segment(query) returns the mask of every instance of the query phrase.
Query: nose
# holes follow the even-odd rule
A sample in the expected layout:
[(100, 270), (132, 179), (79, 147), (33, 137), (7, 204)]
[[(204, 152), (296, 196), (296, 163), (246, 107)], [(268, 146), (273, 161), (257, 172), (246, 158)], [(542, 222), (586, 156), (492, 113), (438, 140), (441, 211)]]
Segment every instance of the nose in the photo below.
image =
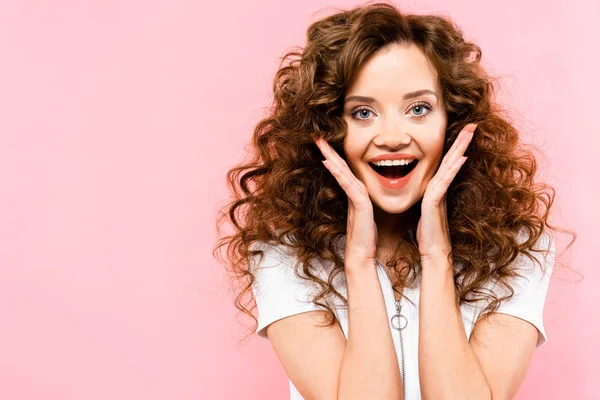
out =
[(373, 141), (375, 145), (392, 149), (404, 147), (410, 143), (412, 139), (411, 135), (408, 133), (406, 125), (391, 118), (387, 121), (384, 121), (378, 134)]

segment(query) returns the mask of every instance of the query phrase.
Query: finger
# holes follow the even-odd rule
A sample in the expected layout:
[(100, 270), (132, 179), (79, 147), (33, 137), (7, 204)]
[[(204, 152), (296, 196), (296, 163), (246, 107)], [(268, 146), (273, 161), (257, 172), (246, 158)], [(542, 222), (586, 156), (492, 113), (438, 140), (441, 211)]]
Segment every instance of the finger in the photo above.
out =
[(469, 137), (468, 139), (469, 133), (464, 128), (457, 137), (454, 142), (451, 148), (446, 155), (444, 159), (443, 163), (445, 167), (449, 164), (451, 165), (455, 162), (457, 158), (461, 156), (466, 150), (470, 141)]
[(446, 171), (440, 178), (439, 183), (444, 194), (449, 187), (449, 186), (456, 176), (458, 172), (467, 159), (467, 157), (462, 156), (456, 160)]
[(438, 174), (432, 179), (431, 184), (431, 189), (432, 193), (430, 198), (432, 202), (437, 203), (441, 198), (447, 191), (451, 183), (464, 163), (466, 161), (467, 157), (462, 156), (457, 160), (450, 167), (443, 170), (438, 171)]
[(342, 188), (346, 193), (350, 199), (354, 204), (358, 204), (360, 200), (363, 195), (362, 191), (354, 184), (353, 179), (349, 179), (346, 174), (342, 173), (338, 165), (329, 161), (331, 160), (326, 160), (322, 162), (334, 176)]
[(348, 168), (344, 166), (340, 166), (334, 163), (329, 163), (332, 161), (328, 160), (326, 166), (331, 166), (329, 169), (332, 173), (340, 185), (351, 199), (354, 203), (358, 203), (363, 195), (360, 184), (357, 179)]
[(337, 172), (342, 175), (353, 185), (354, 185), (358, 191), (360, 187), (357, 182), (357, 178), (355, 176), (349, 168), (347, 164), (328, 143), (324, 140), (321, 139), (315, 142), (323, 154), (326, 158), (329, 164), (335, 167)]
[(448, 165), (452, 165), (457, 159), (463, 155), (471, 141), (473, 136), (473, 130), (476, 125), (470, 124), (463, 128), (455, 140), (452, 146), (445, 156), (439, 169), (444, 171)]
[(332, 161), (339, 165), (345, 165), (347, 168), (347, 164), (345, 161), (331, 146), (328, 142), (321, 138), (315, 142), (323, 154), (327, 159)]

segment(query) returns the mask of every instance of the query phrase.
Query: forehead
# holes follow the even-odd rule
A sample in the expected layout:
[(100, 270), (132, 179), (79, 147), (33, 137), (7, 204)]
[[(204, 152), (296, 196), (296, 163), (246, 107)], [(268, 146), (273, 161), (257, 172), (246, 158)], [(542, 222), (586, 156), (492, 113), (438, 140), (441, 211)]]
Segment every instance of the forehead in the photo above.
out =
[(391, 44), (379, 50), (366, 62), (361, 66), (348, 90), (348, 94), (368, 94), (385, 93), (390, 91), (403, 93), (423, 89), (430, 89), (438, 92), (437, 72), (420, 48), (413, 44)]

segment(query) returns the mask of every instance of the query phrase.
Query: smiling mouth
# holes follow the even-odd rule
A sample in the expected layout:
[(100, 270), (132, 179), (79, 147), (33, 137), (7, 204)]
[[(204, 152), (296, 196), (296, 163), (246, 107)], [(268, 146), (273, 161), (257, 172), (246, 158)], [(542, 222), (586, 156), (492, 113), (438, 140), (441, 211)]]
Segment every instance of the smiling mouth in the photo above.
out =
[(401, 178), (407, 175), (415, 168), (418, 163), (418, 160), (416, 160), (407, 165), (391, 166), (377, 166), (371, 163), (369, 165), (376, 173), (386, 178), (391, 179), (396, 179)]

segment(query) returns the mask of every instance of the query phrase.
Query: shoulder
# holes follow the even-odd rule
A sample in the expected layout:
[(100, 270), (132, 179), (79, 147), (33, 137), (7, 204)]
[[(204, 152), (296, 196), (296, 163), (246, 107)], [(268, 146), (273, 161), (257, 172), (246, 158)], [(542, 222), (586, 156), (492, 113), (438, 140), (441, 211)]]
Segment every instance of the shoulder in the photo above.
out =
[[(527, 254), (523, 253), (519, 253), (513, 264), (513, 270), (520, 275), (523, 280), (515, 279), (515, 284), (532, 283), (540, 284), (549, 280), (553, 271), (555, 256), (555, 246), (553, 236), (545, 229), (535, 243), (527, 250)], [(528, 238), (527, 234), (524, 230), (520, 230), (518, 237), (519, 244), (523, 244)]]
[[(250, 272), (271, 277), (288, 277), (296, 271), (301, 272), (295, 275), (299, 278), (303, 276), (302, 271), (304, 268), (299, 257), (298, 258), (297, 251), (291, 245), (271, 242), (254, 242), (248, 249), (252, 251), (261, 251), (262, 254), (251, 255), (250, 264)], [(310, 272), (321, 279), (327, 279), (328, 275), (333, 269), (333, 265), (320, 257), (315, 256), (308, 261), (308, 268)]]
[[(492, 288), (494, 294), (498, 299), (507, 298), (501, 301), (495, 312), (511, 315), (531, 323), (536, 327), (539, 333), (536, 347), (543, 345), (547, 340), (543, 319), (543, 313), (551, 276), (553, 271), (555, 252), (554, 240), (548, 231), (544, 231), (530, 249), (529, 255), (520, 252), (511, 265), (511, 269), (516, 275), (500, 282), (496, 280)], [(522, 230), (518, 235), (519, 243), (524, 243), (529, 236)]]
[[(257, 334), (262, 337), (266, 337), (266, 327), (277, 320), (293, 315), (309, 311), (327, 309), (321, 305), (314, 303), (313, 299), (323, 291), (322, 287), (312, 278), (306, 276), (295, 252), (289, 245), (262, 242), (251, 245), (251, 249), (263, 251), (261, 261), (258, 255), (252, 257), (250, 271), (253, 277), (251, 287), (258, 310), (258, 321)], [(319, 258), (315, 258), (309, 262), (311, 273), (320, 278), (323, 282), (328, 282), (328, 276), (331, 269), (330, 265)]]

